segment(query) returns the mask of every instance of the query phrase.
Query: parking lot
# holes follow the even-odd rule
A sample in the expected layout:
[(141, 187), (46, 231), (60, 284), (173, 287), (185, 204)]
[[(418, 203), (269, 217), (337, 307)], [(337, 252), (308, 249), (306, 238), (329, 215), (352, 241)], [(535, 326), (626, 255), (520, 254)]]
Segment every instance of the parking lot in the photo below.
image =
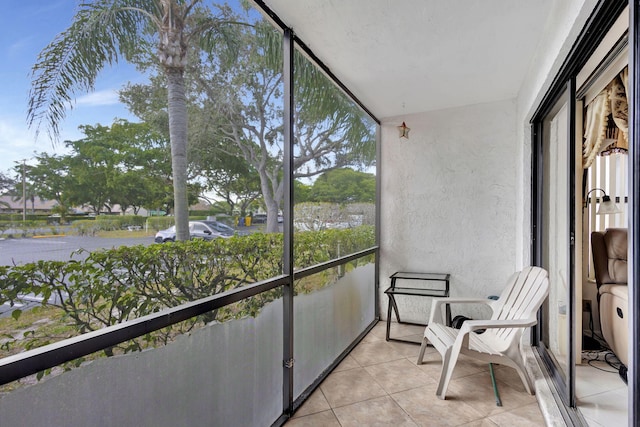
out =
[(65, 261), (71, 259), (82, 259), (87, 254), (73, 254), (80, 249), (84, 249), (88, 251), (93, 251), (98, 249), (137, 245), (142, 244), (147, 245), (153, 243), (153, 237), (129, 238), (107, 238), (84, 236), (55, 236), (57, 237), (5, 239), (0, 240), (0, 265), (13, 265), (23, 264), (40, 260), (48, 260)]

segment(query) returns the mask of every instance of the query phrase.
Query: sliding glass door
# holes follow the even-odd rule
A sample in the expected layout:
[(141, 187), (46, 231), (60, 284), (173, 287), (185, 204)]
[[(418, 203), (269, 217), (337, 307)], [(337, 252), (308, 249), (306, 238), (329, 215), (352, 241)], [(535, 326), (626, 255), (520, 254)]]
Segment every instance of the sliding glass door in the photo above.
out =
[(565, 404), (573, 406), (574, 397), (573, 374), (575, 368), (573, 350), (575, 346), (572, 326), (575, 318), (574, 265), (575, 223), (574, 217), (575, 183), (574, 175), (575, 165), (574, 157), (575, 125), (575, 86), (572, 80), (567, 85), (564, 91), (538, 124), (536, 141), (538, 153), (536, 166), (541, 190), (537, 201), (540, 205), (539, 232), (539, 264), (549, 271), (551, 288), (549, 297), (543, 308), (540, 330), (541, 345), (544, 358), (554, 375), (554, 380)]

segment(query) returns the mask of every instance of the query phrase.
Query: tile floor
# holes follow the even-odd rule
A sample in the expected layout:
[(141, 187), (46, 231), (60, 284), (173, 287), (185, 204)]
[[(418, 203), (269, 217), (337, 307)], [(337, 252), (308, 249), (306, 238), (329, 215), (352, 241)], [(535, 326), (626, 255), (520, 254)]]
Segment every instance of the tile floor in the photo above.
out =
[(578, 408), (590, 427), (615, 427), (627, 425), (628, 388), (616, 371), (600, 359), (589, 364), (585, 363), (576, 366), (576, 398)]
[[(444, 401), (437, 399), (435, 392), (441, 368), (440, 355), (432, 348), (428, 348), (424, 365), (415, 365), (420, 346), (385, 340), (385, 322), (380, 322), (351, 353), (326, 379), (285, 425), (289, 427), (310, 426), (471, 426), (476, 427), (513, 426), (545, 426), (544, 421), (535, 397), (526, 393), (515, 370), (507, 367), (496, 367), (495, 371), (503, 407), (496, 406), (490, 378), (488, 365), (462, 356), (458, 363)], [(393, 324), (392, 336), (418, 341), (422, 338), (423, 327)]]

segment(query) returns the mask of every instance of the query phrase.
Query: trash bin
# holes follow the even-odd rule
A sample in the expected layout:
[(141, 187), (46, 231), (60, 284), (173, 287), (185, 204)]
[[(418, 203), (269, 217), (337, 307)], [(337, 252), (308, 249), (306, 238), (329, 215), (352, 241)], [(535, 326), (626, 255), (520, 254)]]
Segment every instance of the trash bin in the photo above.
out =
[(238, 226), (244, 226), (245, 224), (245, 219), (244, 217), (240, 217), (238, 221)]
[(248, 226), (246, 227), (251, 226), (252, 220), (251, 216), (246, 216), (245, 219), (245, 225)]

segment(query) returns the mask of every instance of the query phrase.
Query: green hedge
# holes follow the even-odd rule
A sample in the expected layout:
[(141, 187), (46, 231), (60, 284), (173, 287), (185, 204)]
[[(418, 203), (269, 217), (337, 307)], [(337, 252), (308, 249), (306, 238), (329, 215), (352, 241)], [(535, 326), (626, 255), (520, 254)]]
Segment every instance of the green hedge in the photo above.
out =
[(113, 223), (117, 223), (119, 228), (124, 229), (130, 226), (137, 226), (141, 227), (144, 226), (147, 219), (147, 217), (135, 215), (100, 215), (96, 217), (96, 221), (107, 221)]
[[(210, 241), (193, 241), (123, 247), (92, 252), (86, 258), (68, 261), (43, 261), (14, 266), (0, 266), (0, 304), (6, 303), (13, 304), (19, 301), (19, 295), (32, 294), (43, 298), (43, 305), (51, 305), (62, 309), (77, 333), (84, 333), (206, 297), (282, 274), (283, 235), (279, 233), (254, 234)], [(297, 233), (295, 241), (294, 262), (297, 269), (320, 263), (373, 246), (376, 242), (373, 227), (365, 226), (352, 229)], [(239, 302), (233, 305), (180, 324), (171, 330), (162, 331), (125, 344), (120, 349), (124, 351), (134, 350), (164, 342), (177, 333), (185, 332), (196, 324), (257, 314), (261, 307), (281, 294), (280, 290), (276, 289)], [(303, 292), (332, 283), (341, 269), (333, 269), (310, 277), (315, 280), (296, 287), (296, 292)], [(28, 340), (33, 346), (45, 343), (47, 338), (34, 332)], [(371, 262), (372, 256), (353, 262), (351, 266)], [(17, 309), (13, 314), (16, 319), (22, 313)], [(107, 349), (106, 353), (110, 355), (114, 349)]]
[(147, 218), (146, 225), (149, 230), (157, 231), (166, 229), (172, 226), (175, 222), (175, 218), (172, 216), (165, 216), (163, 217), (151, 217)]
[(46, 220), (28, 220), (24, 222), (22, 220), (16, 221), (6, 221), (2, 220), (0, 223), (0, 230), (5, 230), (11, 228), (33, 228), (46, 226), (47, 224)]
[[(13, 214), (0, 214), (0, 221), (18, 222), (22, 222), (23, 217), (22, 213), (15, 213)], [(29, 212), (26, 216), (26, 220), (29, 221), (46, 220), (47, 214), (29, 214)]]
[(120, 222), (112, 220), (102, 219), (93, 219), (91, 220), (77, 220), (72, 223), (72, 228), (77, 234), (82, 236), (86, 235), (89, 236), (93, 236), (97, 233), (101, 231), (108, 231), (119, 230), (121, 227)]
[(72, 228), (80, 235), (88, 235), (92, 236), (101, 231), (111, 231), (123, 229), (130, 227), (137, 227), (144, 228), (147, 217), (132, 215), (121, 216), (111, 215), (101, 215), (91, 219), (76, 220), (72, 224)]

